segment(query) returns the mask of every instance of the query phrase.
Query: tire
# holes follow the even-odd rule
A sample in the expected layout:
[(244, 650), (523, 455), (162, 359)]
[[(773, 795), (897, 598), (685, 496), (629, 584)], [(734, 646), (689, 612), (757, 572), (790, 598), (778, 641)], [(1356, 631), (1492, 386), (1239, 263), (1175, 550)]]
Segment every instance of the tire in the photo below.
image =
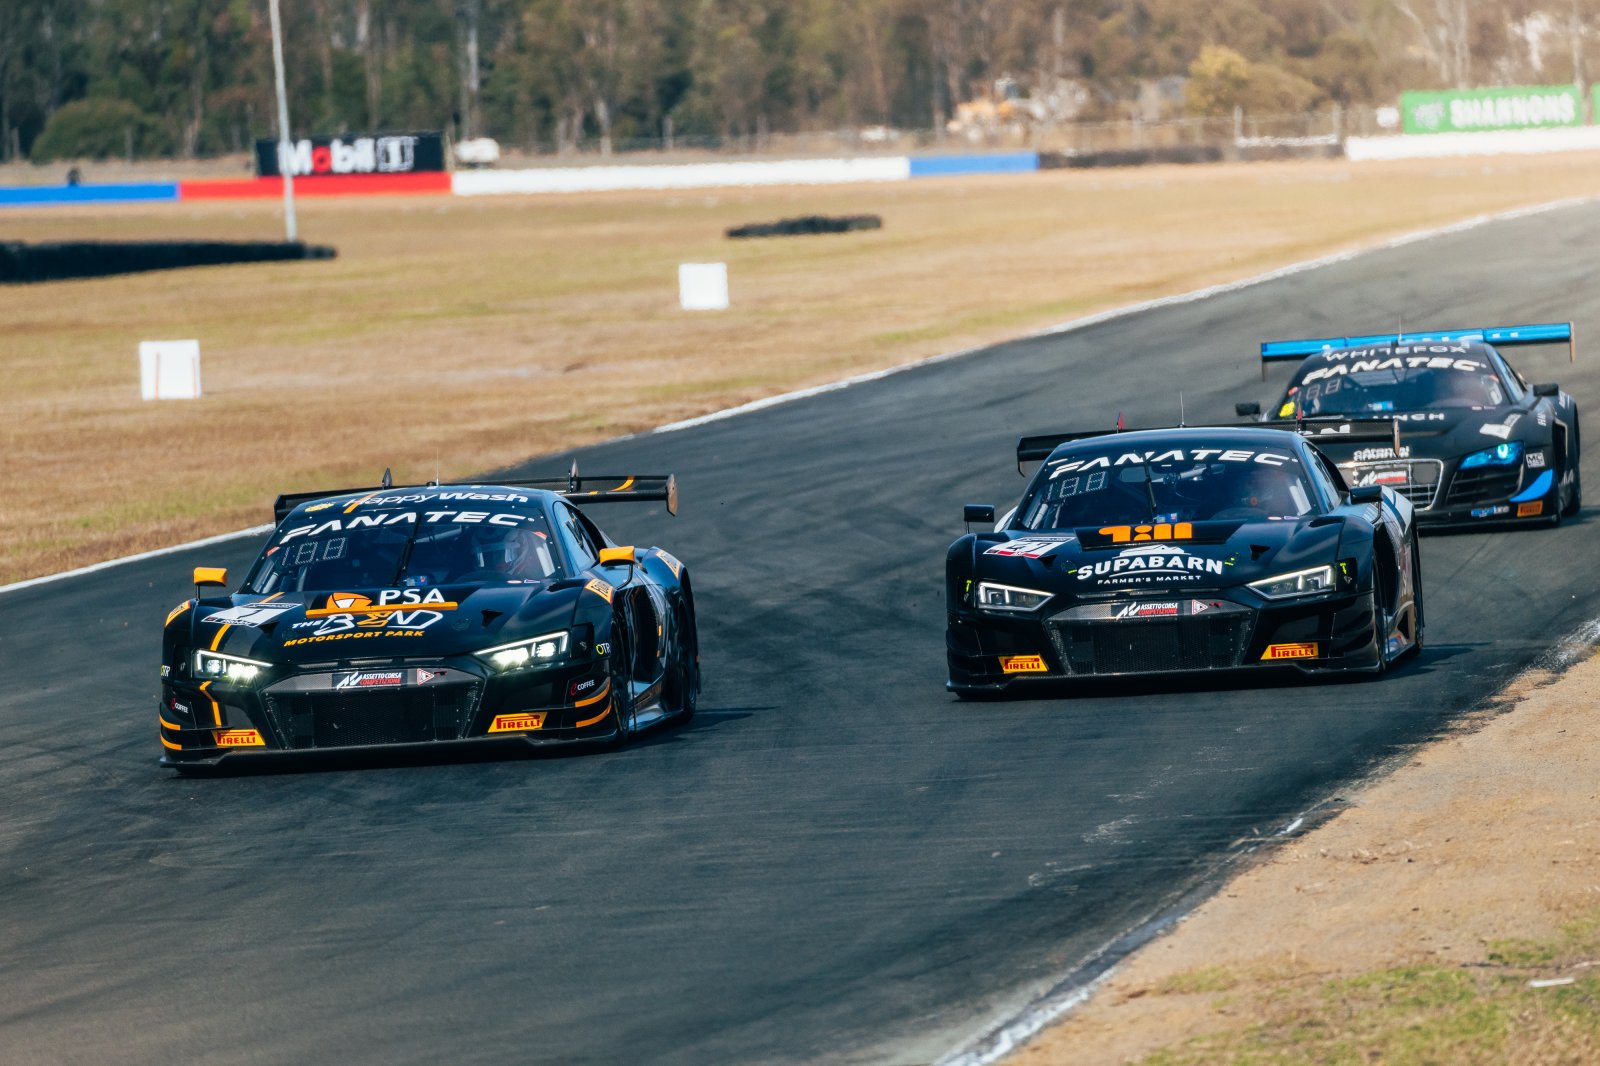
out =
[(1573, 474), (1572, 494), (1562, 512), (1567, 517), (1575, 516), (1582, 507), (1581, 475), (1581, 442), (1578, 430), (1578, 424), (1575, 419), (1569, 446), (1570, 454), (1568, 458)]
[(616, 730), (615, 735), (607, 741), (611, 747), (620, 749), (628, 744), (633, 735), (633, 712), (631, 696), (631, 664), (633, 645), (625, 624), (619, 615), (613, 621), (611, 637), (612, 651), (609, 659), (608, 680), (611, 689), (610, 706)]
[(677, 638), (673, 658), (666, 680), (665, 698), (674, 712), (674, 721), (685, 723), (693, 719), (696, 711), (699, 685), (697, 658), (692, 650), (695, 644), (692, 622), (686, 624), (683, 609), (679, 609), (675, 622)]
[(1412, 646), (1401, 658), (1409, 659), (1420, 655), (1425, 645), (1425, 619), (1423, 589), (1420, 566), (1420, 553), (1417, 533), (1413, 530), (1410, 547), (1412, 563), (1413, 590), (1414, 638)]

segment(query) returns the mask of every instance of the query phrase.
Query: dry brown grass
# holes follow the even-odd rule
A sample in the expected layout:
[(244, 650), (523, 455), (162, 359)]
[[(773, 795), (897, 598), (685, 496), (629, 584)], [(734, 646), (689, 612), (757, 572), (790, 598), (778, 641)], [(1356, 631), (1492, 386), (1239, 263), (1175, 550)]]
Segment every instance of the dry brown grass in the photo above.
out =
[[(0, 290), (0, 370), (6, 382), (0, 431), (0, 583), (262, 521), (276, 491), (367, 481), (392, 464), (398, 477), (457, 476), (788, 390), (1012, 335), (1104, 308), (1243, 277), (1295, 260), (1492, 210), (1592, 192), (1595, 156), (1415, 164), (1304, 163), (932, 180), (900, 185), (523, 198), (302, 201), (303, 234), (339, 248), (337, 261), (224, 267)], [(0, 225), (6, 239), (277, 236), (276, 203), (7, 210)], [(207, 396), (197, 403), (142, 403), (137, 395), (136, 344), (141, 339), (199, 337)], [(730, 243), (720, 236), (728, 225), (800, 214), (882, 213), (880, 232)], [(676, 264), (696, 260), (727, 260), (735, 306), (727, 313), (681, 313), (676, 306)]]

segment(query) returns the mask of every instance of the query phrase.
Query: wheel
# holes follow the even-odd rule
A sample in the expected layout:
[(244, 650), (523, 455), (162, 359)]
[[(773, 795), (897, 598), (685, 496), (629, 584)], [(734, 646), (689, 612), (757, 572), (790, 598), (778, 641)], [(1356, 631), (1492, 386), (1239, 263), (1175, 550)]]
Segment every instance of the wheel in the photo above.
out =
[(696, 644), (692, 622), (686, 623), (681, 607), (676, 617), (676, 640), (672, 663), (669, 667), (665, 683), (664, 697), (667, 704), (675, 713), (677, 722), (686, 722), (692, 719), (696, 711), (699, 685), (699, 667), (695, 652)]
[(631, 692), (631, 665), (633, 645), (625, 624), (619, 616), (614, 619), (611, 636), (612, 651), (609, 658), (608, 681), (610, 688), (610, 707), (616, 731), (608, 743), (615, 748), (621, 748), (628, 744), (633, 734), (633, 712)]
[(1575, 419), (1572, 431), (1569, 460), (1573, 476), (1571, 495), (1562, 513), (1569, 517), (1577, 514), (1582, 504), (1581, 481), (1581, 446), (1577, 423)]
[(1405, 658), (1410, 658), (1420, 654), (1424, 647), (1425, 621), (1423, 590), (1420, 567), (1420, 553), (1417, 534), (1413, 531), (1410, 544), (1413, 602), (1413, 624), (1414, 630), (1412, 647), (1405, 653)]

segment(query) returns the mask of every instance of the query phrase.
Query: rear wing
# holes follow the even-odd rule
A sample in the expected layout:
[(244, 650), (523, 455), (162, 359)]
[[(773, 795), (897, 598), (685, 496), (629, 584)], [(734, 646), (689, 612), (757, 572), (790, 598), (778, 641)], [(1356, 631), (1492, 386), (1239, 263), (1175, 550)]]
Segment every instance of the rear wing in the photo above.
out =
[[(484, 485), (535, 488), (554, 492), (576, 503), (625, 502), (665, 502), (668, 514), (677, 515), (678, 492), (675, 475), (607, 475), (580, 477), (575, 460), (565, 477), (525, 479), (496, 479), (479, 482)], [(438, 488), (438, 481), (408, 485), (394, 485), (386, 470), (383, 483), (375, 486), (281, 494), (274, 501), (275, 522), (279, 522), (302, 503), (321, 499), (365, 493), (370, 495), (382, 492)]]
[[(1401, 419), (1339, 417), (1292, 420), (1273, 419), (1250, 423), (1250, 427), (1273, 429), (1296, 433), (1315, 442), (1319, 438), (1351, 443), (1390, 443), (1398, 456), (1400, 447)], [(1017, 446), (1017, 465), (1019, 474), (1023, 473), (1023, 463), (1046, 459), (1061, 443), (1142, 431), (1125, 429), (1121, 430), (1032, 435), (1019, 438)], [(1157, 427), (1162, 428), (1197, 428), (1193, 427)]]
[(1568, 322), (1517, 326), (1504, 326), (1412, 333), (1396, 333), (1361, 336), (1263, 342), (1260, 347), (1263, 381), (1266, 377), (1268, 363), (1282, 361), (1297, 361), (1326, 351), (1371, 346), (1447, 343), (1463, 341), (1480, 341), (1500, 347), (1523, 345), (1566, 343), (1569, 349), (1569, 361), (1575, 362), (1575, 337), (1573, 324)]
[(1139, 432), (1143, 430), (1127, 429), (1106, 430), (1065, 433), (1045, 434), (1019, 437), (1017, 448), (1017, 466), (1019, 474), (1023, 474), (1022, 463), (1042, 460), (1048, 457), (1059, 444), (1105, 436), (1111, 436), (1125, 432)]

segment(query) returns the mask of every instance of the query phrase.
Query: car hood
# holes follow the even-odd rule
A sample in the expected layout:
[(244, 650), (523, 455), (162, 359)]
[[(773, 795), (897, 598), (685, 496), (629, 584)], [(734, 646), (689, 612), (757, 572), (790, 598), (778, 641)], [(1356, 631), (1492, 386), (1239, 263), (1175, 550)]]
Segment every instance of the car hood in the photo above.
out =
[(193, 612), (194, 645), (274, 663), (318, 662), (351, 658), (460, 655), (571, 626), (582, 581), (520, 585), (456, 586), (425, 589), (358, 589), (264, 597), (247, 595), (201, 601)]
[(1345, 520), (1336, 516), (1297, 521), (1230, 521), (1039, 532), (1003, 531), (974, 538), (977, 579), (1078, 596), (1106, 595), (1129, 590), (1219, 589), (1336, 561)]

